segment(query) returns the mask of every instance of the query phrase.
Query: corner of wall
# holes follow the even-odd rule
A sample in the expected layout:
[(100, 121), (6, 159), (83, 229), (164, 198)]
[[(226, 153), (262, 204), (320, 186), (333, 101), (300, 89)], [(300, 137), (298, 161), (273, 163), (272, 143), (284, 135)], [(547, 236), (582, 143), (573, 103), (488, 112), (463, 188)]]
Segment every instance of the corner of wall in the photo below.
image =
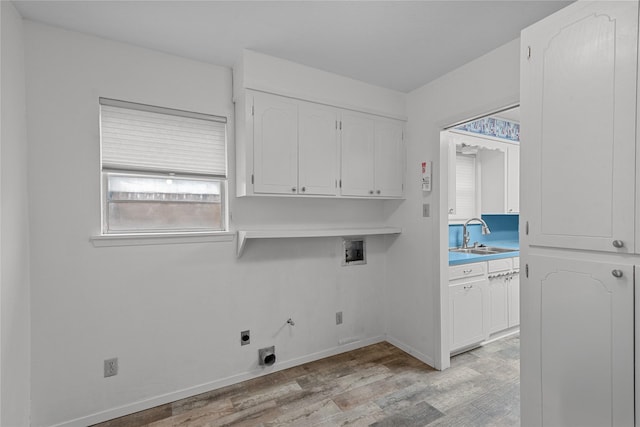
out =
[(0, 158), (0, 258), (0, 327), (0, 425), (13, 426), (30, 426), (31, 374), (31, 331), (28, 218), (26, 101), (24, 31), (23, 20), (11, 1), (2, 1), (0, 5), (0, 56), (2, 60), (0, 64)]

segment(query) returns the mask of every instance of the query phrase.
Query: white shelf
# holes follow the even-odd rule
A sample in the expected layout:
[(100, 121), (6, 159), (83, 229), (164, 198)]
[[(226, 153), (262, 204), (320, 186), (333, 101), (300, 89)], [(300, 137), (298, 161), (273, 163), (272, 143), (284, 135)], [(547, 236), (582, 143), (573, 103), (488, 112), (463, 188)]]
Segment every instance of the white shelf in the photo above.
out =
[(379, 235), (400, 234), (402, 230), (398, 227), (371, 227), (369, 228), (348, 228), (314, 229), (282, 229), (260, 230), (238, 230), (237, 256), (240, 257), (244, 250), (247, 240), (252, 239), (294, 238), (313, 237), (343, 237), (373, 235)]

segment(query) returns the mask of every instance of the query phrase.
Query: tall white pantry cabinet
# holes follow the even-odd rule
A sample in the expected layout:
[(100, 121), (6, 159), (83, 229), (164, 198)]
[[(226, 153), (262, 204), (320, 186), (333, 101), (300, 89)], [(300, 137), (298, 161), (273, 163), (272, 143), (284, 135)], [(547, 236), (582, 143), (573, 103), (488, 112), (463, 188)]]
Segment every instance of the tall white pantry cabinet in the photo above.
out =
[(521, 41), (521, 195), (520, 239), (521, 249), (521, 407), (523, 426), (633, 426), (637, 412), (634, 391), (635, 373), (634, 338), (635, 265), (640, 264), (640, 222), (636, 219), (640, 201), (636, 176), (640, 170), (637, 154), (638, 100), (638, 2), (587, 2), (579, 1), (522, 31)]

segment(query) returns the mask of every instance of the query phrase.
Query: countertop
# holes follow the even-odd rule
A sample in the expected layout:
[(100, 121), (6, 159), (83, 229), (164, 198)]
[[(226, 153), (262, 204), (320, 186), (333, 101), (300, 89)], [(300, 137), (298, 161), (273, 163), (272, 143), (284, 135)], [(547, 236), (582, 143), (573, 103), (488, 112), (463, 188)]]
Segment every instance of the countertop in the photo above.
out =
[(518, 249), (517, 251), (497, 254), (483, 255), (471, 254), (456, 252), (449, 252), (449, 265), (457, 265), (478, 262), (507, 258), (518, 257), (519, 255), (519, 241), (505, 240), (503, 241), (492, 241), (487, 246)]

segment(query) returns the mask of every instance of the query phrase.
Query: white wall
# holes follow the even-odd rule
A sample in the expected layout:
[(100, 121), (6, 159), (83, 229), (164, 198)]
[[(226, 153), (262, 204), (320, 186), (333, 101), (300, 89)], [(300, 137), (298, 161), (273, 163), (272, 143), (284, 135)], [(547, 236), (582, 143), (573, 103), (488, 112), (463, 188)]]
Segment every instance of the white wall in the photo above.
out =
[(249, 50), (244, 50), (239, 61), (234, 68), (234, 97), (242, 93), (241, 88), (254, 89), (331, 105), (338, 107), (350, 109), (402, 119), (406, 119), (406, 94), (396, 91), (379, 87), (339, 75), (270, 56)]
[(1, 76), (0, 193), (0, 311), (1, 315), (0, 368), (1, 387), (0, 392), (0, 425), (9, 427), (29, 425), (30, 398), (29, 394), (30, 368), (30, 345), (29, 242), (27, 186), (27, 144), (26, 125), (23, 24), (22, 19), (11, 2), (2, 1), (0, 5), (1, 13)]
[[(372, 237), (367, 240), (368, 265), (340, 267), (341, 240), (334, 238), (267, 240), (249, 243), (242, 258), (235, 258), (236, 242), (202, 243), (94, 248), (88, 238), (100, 231), (98, 100), (100, 96), (214, 114), (229, 115), (233, 112), (231, 70), (42, 25), (26, 22), (26, 52), (31, 228), (32, 337), (32, 425), (86, 425), (235, 382), (265, 372), (257, 367), (257, 348), (275, 344), (280, 368), (383, 339), (385, 330), (383, 319), (386, 251), (393, 237)], [(232, 198), (232, 226), (237, 227), (332, 223), (387, 223), (383, 201)], [(103, 379), (103, 359), (119, 357), (119, 375)], [(240, 348), (239, 333), (246, 328), (252, 331), (251, 345)], [(344, 325), (335, 326), (335, 311), (344, 311)], [(232, 132), (229, 164), (234, 165)], [(290, 316), (296, 323), (295, 327), (284, 326)], [(340, 347), (339, 342), (356, 341)]]
[[(441, 157), (439, 132), (445, 127), (458, 122), (492, 112), (519, 101), (519, 41), (515, 40), (410, 93), (407, 100), (408, 121), (407, 168), (406, 201), (397, 207), (387, 206), (390, 222), (403, 226), (403, 232), (392, 246), (388, 254), (389, 276), (399, 278), (388, 292), (389, 313), (388, 317), (390, 341), (428, 362), (440, 367), (446, 366), (442, 360), (447, 357), (448, 349), (440, 350), (440, 271), (446, 272), (448, 261), (446, 257), (447, 234), (446, 221), (440, 221), (447, 216), (446, 187), (447, 166)], [(420, 188), (421, 173), (420, 162), (426, 160), (434, 161), (433, 192), (423, 193)], [(431, 217), (422, 218), (422, 203), (430, 203)], [(444, 304), (448, 308), (448, 302), (445, 297)]]

